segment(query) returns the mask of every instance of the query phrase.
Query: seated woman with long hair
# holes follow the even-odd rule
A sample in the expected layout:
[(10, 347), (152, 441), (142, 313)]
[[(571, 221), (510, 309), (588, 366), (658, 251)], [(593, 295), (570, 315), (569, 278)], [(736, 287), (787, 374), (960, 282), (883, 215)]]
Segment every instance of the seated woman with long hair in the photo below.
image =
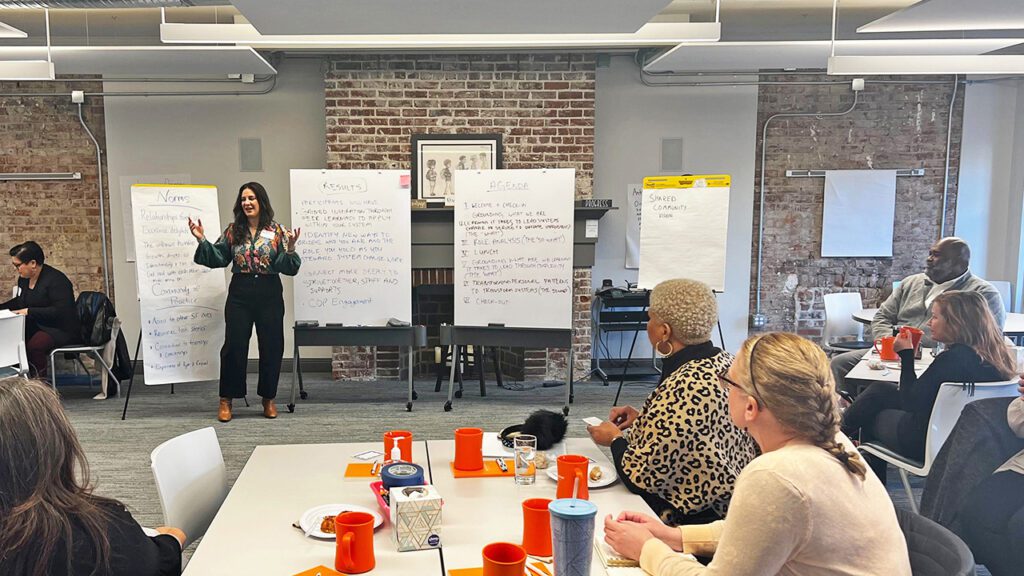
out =
[[(797, 576), (911, 575), (908, 551), (890, 498), (879, 480), (868, 470), (848, 438), (839, 431), (839, 415), (830, 364), (820, 348), (806, 339), (788, 333), (769, 333), (746, 340), (727, 374), (720, 375), (722, 386), (728, 389), (729, 411), (736, 425), (747, 430), (763, 452), (740, 473), (726, 519), (709, 524), (670, 527), (647, 515), (631, 511), (605, 519), (605, 540), (619, 555), (638, 560), (645, 571), (658, 576), (701, 575), (760, 576), (781, 574)], [(713, 556), (705, 567), (694, 556)], [(852, 542), (855, 549), (843, 551)]]
[(608, 421), (587, 428), (596, 444), (610, 447), (619, 478), (629, 490), (641, 496), (662, 520), (671, 525), (708, 523), (725, 517), (738, 473), (756, 456), (755, 442), (729, 419), (727, 394), (718, 386), (717, 375), (727, 369), (732, 360), (732, 355), (712, 345), (711, 335), (718, 318), (715, 296), (710, 287), (698, 280), (674, 279), (659, 283), (651, 293), (647, 330), (652, 346), (664, 357), (660, 382), (647, 398), (641, 411), (629, 406), (612, 407)]
[[(887, 382), (875, 382), (860, 394), (844, 414), (843, 427), (850, 434), (860, 428), (862, 440), (877, 441), (900, 454), (912, 458), (923, 459), (928, 426), (933, 406), (941, 384), (948, 382), (994, 382), (1013, 378), (1016, 370), (1015, 359), (1009, 350), (983, 296), (973, 291), (948, 291), (936, 296), (931, 307), (931, 317), (928, 323), (933, 339), (948, 346), (920, 376), (915, 373), (913, 345), (909, 336), (902, 334), (895, 340), (894, 347), (901, 359), (899, 387)], [(885, 463), (878, 459), (868, 458), (880, 479), (885, 479)]]
[(181, 574), (181, 551), (185, 536), (181, 530), (168, 527), (157, 528), (159, 535), (149, 538), (120, 502), (93, 494), (89, 481), (88, 466), (81, 446), (55, 392), (43, 383), (18, 378), (0, 379), (0, 574), (26, 576), (157, 576)]

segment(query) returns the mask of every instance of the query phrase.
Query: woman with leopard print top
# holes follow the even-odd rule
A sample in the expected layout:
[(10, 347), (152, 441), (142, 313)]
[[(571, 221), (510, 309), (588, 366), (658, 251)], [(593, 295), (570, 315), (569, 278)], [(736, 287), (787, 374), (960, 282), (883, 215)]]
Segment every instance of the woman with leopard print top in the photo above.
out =
[(662, 520), (671, 525), (707, 523), (724, 518), (739, 472), (756, 456), (754, 440), (732, 423), (728, 411), (728, 397), (718, 384), (718, 375), (728, 370), (733, 357), (714, 346), (710, 340), (712, 330), (717, 320), (717, 306), (713, 291), (703, 283), (684, 278), (659, 283), (651, 293), (647, 332), (652, 345), (664, 358), (661, 381), (639, 412), (631, 406), (613, 407), (607, 422), (587, 428), (596, 444), (610, 446), (618, 474), (626, 487), (643, 498)]

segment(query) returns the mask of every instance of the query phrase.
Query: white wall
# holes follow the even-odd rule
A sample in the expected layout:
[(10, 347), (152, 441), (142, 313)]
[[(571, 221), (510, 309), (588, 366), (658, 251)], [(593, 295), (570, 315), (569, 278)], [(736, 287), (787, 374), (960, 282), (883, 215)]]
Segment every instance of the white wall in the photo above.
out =
[[(727, 350), (736, 350), (747, 335), (749, 309), (757, 106), (757, 86), (714, 87), (648, 87), (641, 84), (639, 71), (631, 57), (612, 57), (610, 67), (597, 69), (596, 106), (595, 198), (611, 198), (619, 209), (611, 211), (601, 219), (592, 285), (599, 287), (603, 278), (611, 278), (616, 286), (624, 285), (624, 280), (636, 281), (638, 271), (625, 268), (625, 238), (628, 184), (641, 182), (643, 177), (659, 175), (661, 138), (683, 137), (684, 173), (718, 173), (732, 175), (727, 251), (726, 292), (719, 296), (719, 311)], [(640, 334), (634, 357), (650, 357), (651, 351), (645, 335)], [(611, 334), (608, 341), (613, 357), (618, 357), (619, 335)], [(628, 352), (632, 333), (622, 336), (622, 358)]]
[(964, 119), (955, 231), (957, 235), (968, 241), (972, 249), (971, 271), (990, 280), (1007, 280), (1012, 282), (1016, 296), (1013, 310), (1020, 310), (1020, 288), (1024, 273), (1020, 265), (1024, 180), (1024, 95), (1020, 81), (967, 84), (964, 94)]
[[(111, 199), (112, 249), (116, 303), (132, 352), (139, 332), (139, 314), (134, 263), (126, 262), (123, 207), (119, 182), (121, 175), (188, 173), (193, 184), (213, 184), (219, 188), (221, 223), (206, 223), (207, 235), (214, 239), (232, 218), (232, 207), (240, 184), (257, 180), (267, 188), (278, 221), (290, 227), (289, 174), (290, 168), (321, 168), (326, 166), (324, 82), (319, 60), (283, 60), (275, 89), (267, 95), (225, 96), (106, 97), (105, 102), (107, 157)], [(104, 91), (176, 91), (241, 90), (259, 88), (245, 85), (213, 86), (198, 83), (152, 84), (105, 83)], [(263, 172), (239, 172), (239, 138), (261, 138), (262, 144)], [(285, 357), (292, 356), (292, 280), (283, 276), (285, 308)], [(329, 349), (303, 350), (303, 357), (329, 357)], [(249, 357), (258, 357), (254, 336)], [(301, 255), (301, 238), (297, 249)]]

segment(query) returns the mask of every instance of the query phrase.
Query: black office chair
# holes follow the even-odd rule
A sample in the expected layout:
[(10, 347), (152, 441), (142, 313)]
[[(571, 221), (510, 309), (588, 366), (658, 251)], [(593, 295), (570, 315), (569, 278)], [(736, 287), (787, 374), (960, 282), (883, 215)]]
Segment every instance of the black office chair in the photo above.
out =
[(952, 532), (931, 520), (907, 510), (897, 509), (896, 512), (899, 523), (906, 539), (913, 576), (976, 576), (976, 569), (973, 554), (964, 542)]

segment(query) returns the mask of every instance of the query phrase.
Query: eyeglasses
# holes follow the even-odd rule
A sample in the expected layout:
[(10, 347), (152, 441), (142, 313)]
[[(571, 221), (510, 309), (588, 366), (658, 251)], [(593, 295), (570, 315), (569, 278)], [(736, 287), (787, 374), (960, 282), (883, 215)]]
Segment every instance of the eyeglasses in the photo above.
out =
[(724, 371), (716, 375), (718, 376), (719, 384), (726, 392), (730, 391), (731, 387), (736, 387), (742, 389), (739, 385), (730, 379), (726, 375), (728, 371)]
[(15, 268), (16, 269), (20, 269), (20, 267), (27, 264), (26, 262), (16, 262), (18, 263), (13, 262), (12, 263)]

